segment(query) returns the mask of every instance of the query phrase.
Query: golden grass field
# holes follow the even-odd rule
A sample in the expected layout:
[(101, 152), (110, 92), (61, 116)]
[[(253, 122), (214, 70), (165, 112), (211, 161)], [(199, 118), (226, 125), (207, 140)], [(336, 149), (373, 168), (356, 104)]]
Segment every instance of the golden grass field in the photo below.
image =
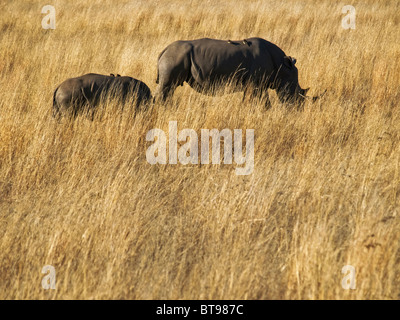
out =
[[(396, 0), (367, 0), (350, 3), (356, 7), (356, 30), (344, 30), (341, 25), (343, 1), (223, 1), (218, 4), (214, 1), (57, 1), (26, 1), (1, 1), (0, 10), (0, 299), (400, 299), (400, 3)], [(128, 75), (144, 81), (155, 93), (158, 54), (172, 41), (206, 37), (222, 39), (242, 39), (256, 36), (269, 40), (297, 59), (300, 86), (311, 87), (309, 94), (315, 95), (327, 89), (326, 95), (316, 103), (307, 102), (303, 111), (296, 111), (278, 102), (275, 91), (270, 93), (273, 107), (267, 111), (256, 101), (242, 101), (241, 93), (212, 97), (198, 94), (188, 86), (180, 87), (166, 104), (157, 103), (146, 112), (139, 112), (135, 117), (129, 107), (122, 110), (113, 100), (105, 104), (93, 121), (81, 115), (74, 121), (64, 117), (59, 123), (51, 117), (52, 97), (55, 88), (63, 80), (90, 72)], [(151, 143), (144, 139), (149, 129), (158, 128), (168, 131), (168, 122), (178, 121), (178, 129), (255, 129), (255, 167), (251, 176), (235, 175), (235, 165), (149, 165), (144, 154)], [(43, 30), (41, 9), (46, 3), (56, 7), (56, 30)], [(42, 289), (42, 267), (50, 264), (56, 269), (56, 290)], [(356, 269), (356, 290), (342, 289), (342, 268), (350, 264)]]

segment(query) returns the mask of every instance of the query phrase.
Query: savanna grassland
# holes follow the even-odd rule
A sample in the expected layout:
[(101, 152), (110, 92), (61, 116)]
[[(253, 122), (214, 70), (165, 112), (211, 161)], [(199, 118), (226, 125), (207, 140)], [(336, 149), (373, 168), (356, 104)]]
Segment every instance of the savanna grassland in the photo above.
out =
[[(344, 30), (341, 25), (343, 6), (350, 3), (339, 1), (182, 1), (2, 1), (0, 5), (0, 299), (400, 299), (400, 3), (396, 0), (368, 0), (351, 2), (356, 9), (356, 30)], [(301, 112), (282, 104), (271, 91), (272, 108), (268, 111), (257, 101), (243, 101), (240, 93), (212, 97), (199, 94), (186, 85), (179, 88), (173, 98), (136, 114), (128, 106), (123, 109), (113, 100), (104, 103), (93, 121), (82, 115), (73, 120), (66, 118), (56, 121), (51, 117), (52, 95), (57, 85), (67, 78), (90, 72), (127, 75), (143, 80), (155, 93), (158, 54), (174, 40), (202, 38), (242, 39), (256, 36), (269, 40), (297, 59), (300, 86), (311, 87), (309, 94), (315, 95), (327, 89), (326, 95), (316, 103), (308, 101)], [(235, 175), (236, 165), (150, 165), (146, 160), (146, 150), (152, 144), (144, 139), (149, 129), (160, 128), (168, 133), (168, 122), (176, 120), (179, 129), (255, 129), (255, 172), (246, 176)], [(42, 29), (42, 7), (48, 3), (56, 8), (56, 30)], [(41, 285), (44, 265), (53, 265), (56, 271), (56, 290), (44, 290)], [(356, 290), (342, 289), (342, 267), (352, 265), (356, 272)]]

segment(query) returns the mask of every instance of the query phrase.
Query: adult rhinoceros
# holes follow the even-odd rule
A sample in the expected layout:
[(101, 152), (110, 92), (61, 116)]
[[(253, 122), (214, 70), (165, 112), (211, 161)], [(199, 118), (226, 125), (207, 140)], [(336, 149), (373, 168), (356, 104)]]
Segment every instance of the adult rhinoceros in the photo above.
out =
[(267, 89), (276, 89), (279, 99), (283, 102), (289, 100), (304, 101), (308, 89), (301, 89), (298, 80), (298, 70), (295, 65), (297, 59), (287, 56), (277, 45), (260, 38), (251, 38), (239, 41), (223, 40), (205, 38), (195, 40), (174, 42), (165, 48), (159, 56), (157, 81), (158, 85), (156, 96), (164, 100), (173, 93), (176, 87), (186, 82), (197, 91), (209, 94), (215, 94), (215, 85), (231, 85), (234, 91), (244, 91), (244, 95), (249, 94), (260, 99), (263, 95), (266, 100), (266, 106), (269, 106)]
[(136, 102), (135, 108), (138, 108), (141, 103), (149, 102), (151, 99), (151, 92), (147, 85), (142, 81), (126, 76), (117, 75), (117, 77), (112, 74), (110, 76), (98, 74), (90, 73), (79, 77), (67, 79), (58, 86), (53, 95), (53, 116), (55, 117), (64, 111), (76, 116), (86, 105), (92, 112), (98, 104), (101, 98), (106, 98), (112, 96), (119, 99), (123, 102), (128, 98), (133, 98)]

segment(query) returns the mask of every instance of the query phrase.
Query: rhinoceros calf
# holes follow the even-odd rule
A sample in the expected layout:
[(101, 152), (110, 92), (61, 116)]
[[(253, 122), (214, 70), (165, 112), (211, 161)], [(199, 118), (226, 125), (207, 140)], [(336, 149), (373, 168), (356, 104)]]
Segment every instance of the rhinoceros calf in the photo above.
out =
[(298, 80), (298, 70), (296, 66), (296, 59), (288, 56), (276, 45), (261, 38), (251, 38), (239, 41), (223, 40), (205, 38), (188, 41), (176, 41), (165, 48), (159, 56), (157, 80), (158, 86), (156, 96), (164, 100), (174, 92), (176, 88), (186, 82), (195, 90), (203, 93), (215, 94), (215, 85), (231, 85), (234, 91), (242, 91), (250, 96), (259, 98), (263, 97), (266, 101), (266, 106), (269, 106), (267, 89), (276, 89), (279, 99), (283, 102), (289, 100), (304, 101), (308, 89), (301, 89)]
[(147, 103), (151, 101), (151, 92), (148, 86), (143, 82), (131, 77), (118, 75), (117, 77), (112, 74), (110, 76), (98, 74), (90, 73), (79, 77), (67, 79), (58, 86), (53, 95), (53, 116), (56, 117), (65, 112), (69, 113), (75, 116), (86, 107), (93, 112), (102, 98), (106, 98), (112, 96), (119, 99), (124, 103), (127, 98), (132, 98), (136, 101), (135, 110), (142, 104)]

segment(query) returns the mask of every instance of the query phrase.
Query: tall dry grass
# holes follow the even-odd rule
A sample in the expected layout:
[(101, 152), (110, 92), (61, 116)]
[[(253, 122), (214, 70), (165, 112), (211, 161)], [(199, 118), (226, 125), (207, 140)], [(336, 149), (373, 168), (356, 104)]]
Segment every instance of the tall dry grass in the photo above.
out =
[[(57, 13), (56, 30), (42, 30), (41, 25), (43, 1), (2, 1), (0, 10), (0, 299), (371, 299), (400, 299), (400, 166), (400, 45), (400, 4), (394, 0), (366, 0), (353, 3), (357, 11), (356, 30), (343, 30), (341, 25), (343, 1), (223, 1), (108, 1), (52, 1)], [(303, 113), (292, 110), (277, 102), (275, 93), (271, 93), (273, 108), (267, 112), (259, 103), (248, 101), (242, 103), (240, 94), (210, 97), (199, 95), (186, 86), (179, 88), (171, 101), (134, 116), (126, 107), (123, 112), (112, 102), (105, 105), (101, 116), (92, 121), (82, 116), (73, 121), (65, 119), (58, 123), (51, 118), (52, 91), (64, 79), (90, 72), (124, 74), (143, 80), (155, 92), (157, 56), (165, 46), (175, 40), (200, 38), (241, 39), (253, 36), (262, 37), (276, 44), (298, 61), (300, 84), (314, 94), (328, 88), (328, 94), (317, 104), (306, 104)], [(146, 131), (157, 127), (166, 131), (171, 120), (178, 120), (178, 128), (255, 129), (255, 170), (250, 176), (236, 176), (234, 165), (149, 165), (144, 154), (151, 143), (145, 141)], [(53, 265), (56, 270), (56, 290), (44, 290), (41, 285), (43, 265)], [(341, 285), (344, 265), (353, 265), (356, 271), (356, 290), (344, 290)]]

